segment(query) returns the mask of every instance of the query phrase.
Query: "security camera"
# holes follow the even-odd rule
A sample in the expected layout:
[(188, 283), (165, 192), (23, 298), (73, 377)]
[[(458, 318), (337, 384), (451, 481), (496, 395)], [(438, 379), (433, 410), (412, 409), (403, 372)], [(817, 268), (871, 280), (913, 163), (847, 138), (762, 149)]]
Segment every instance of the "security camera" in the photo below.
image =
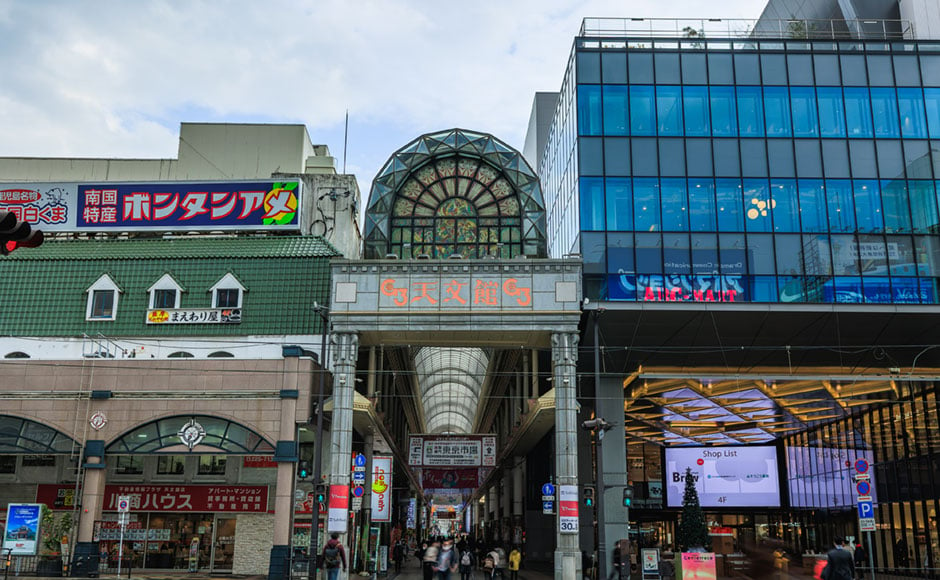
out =
[(602, 418), (597, 418), (593, 419), (587, 420), (581, 423), (582, 429), (590, 431), (600, 429), (605, 431), (610, 429), (612, 425)]

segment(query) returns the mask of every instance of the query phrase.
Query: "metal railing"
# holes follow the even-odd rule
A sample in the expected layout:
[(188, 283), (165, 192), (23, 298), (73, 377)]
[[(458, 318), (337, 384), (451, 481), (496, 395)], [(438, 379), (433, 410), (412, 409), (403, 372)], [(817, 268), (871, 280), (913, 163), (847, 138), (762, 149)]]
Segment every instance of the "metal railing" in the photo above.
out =
[(868, 19), (845, 20), (823, 19), (713, 19), (623, 18), (584, 18), (579, 35), (585, 37), (671, 38), (695, 41), (709, 39), (762, 39), (809, 40), (909, 40), (915, 37), (912, 21), (906, 20)]

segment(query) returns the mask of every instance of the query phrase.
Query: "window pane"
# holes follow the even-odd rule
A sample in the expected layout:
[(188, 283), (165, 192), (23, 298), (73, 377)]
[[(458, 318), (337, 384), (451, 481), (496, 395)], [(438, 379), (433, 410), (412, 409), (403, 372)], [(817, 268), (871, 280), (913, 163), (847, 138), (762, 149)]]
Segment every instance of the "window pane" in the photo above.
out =
[(659, 174), (658, 153), (657, 141), (655, 139), (643, 138), (633, 138), (631, 145), (631, 153), (633, 169), (633, 174), (643, 176), (647, 175), (654, 176)]
[(879, 140), (875, 141), (878, 161), (878, 170), (883, 178), (903, 178), (905, 174), (902, 154), (901, 149), (901, 142), (897, 140)]
[(578, 85), (578, 122), (580, 135), (602, 135), (601, 114), (601, 87), (597, 85)]
[(744, 232), (744, 219), (742, 201), (742, 186), (740, 180), (734, 179), (717, 179), (716, 184), (716, 193), (718, 224), (719, 231)]
[(933, 182), (927, 181), (910, 181), (909, 189), (913, 222), (912, 226), (915, 233), (937, 233), (940, 229), (938, 225), (938, 211)]
[(851, 182), (847, 180), (827, 180), (825, 185), (828, 205), (828, 215), (830, 231), (847, 233), (855, 230), (855, 210)]
[(707, 76), (706, 59), (704, 53), (687, 53), (681, 55), (682, 77), (683, 84), (701, 84), (703, 85), (707, 83)]
[(688, 231), (688, 203), (686, 189), (686, 181), (682, 179), (661, 179), (662, 218), (664, 231)]
[(888, 236), (887, 241), (889, 268), (891, 276), (915, 276), (917, 272), (914, 250), (913, 240), (908, 236)]
[(764, 140), (749, 140), (747, 141), (742, 141), (741, 156), (741, 175), (751, 177), (763, 177), (767, 175), (767, 153)]
[(814, 139), (797, 139), (794, 144), (797, 173), (797, 177), (822, 177), (822, 166), (820, 150), (820, 142)]
[(761, 64), (762, 81), (764, 85), (787, 85), (787, 71), (785, 57), (781, 54), (762, 54), (760, 58)]
[(739, 275), (746, 274), (746, 257), (745, 238), (744, 234), (719, 234), (720, 268), (722, 274), (727, 275)]
[(630, 157), (629, 140), (624, 138), (606, 138), (604, 141), (604, 173), (609, 176), (630, 176)]
[(632, 84), (653, 84), (654, 80), (653, 75), (653, 62), (651, 53), (635, 52), (630, 52), (628, 55), (628, 62), (629, 82)]
[(601, 62), (603, 78), (603, 83), (627, 83), (626, 73), (627, 69), (626, 62), (626, 54), (621, 52), (605, 52), (601, 54)]
[(905, 88), (898, 88), (898, 102), (900, 118), (901, 132), (903, 137), (908, 138), (927, 138), (927, 126), (924, 108), (923, 94), (921, 89)]
[(666, 139), (659, 139), (660, 174), (664, 176), (684, 176), (686, 173), (684, 139), (668, 138)]
[(633, 201), (630, 180), (625, 178), (606, 178), (607, 214), (607, 229), (612, 230), (629, 231), (633, 229), (632, 217)]
[(844, 137), (846, 134), (844, 112), (842, 97), (842, 92), (840, 88), (829, 88), (819, 87), (817, 91), (819, 114), (820, 137)]
[(737, 132), (737, 125), (735, 99), (733, 87), (710, 87), (710, 93), (711, 117), (712, 131), (713, 135), (731, 137), (736, 136)]
[(240, 289), (235, 288), (233, 289), (216, 289), (217, 301), (216, 306), (221, 308), (230, 307), (238, 307)]
[[(716, 176), (740, 176), (741, 172), (738, 145), (738, 140), (734, 139), (712, 139), (713, 147), (713, 158)], [(748, 147), (751, 144), (747, 143)]]
[(683, 98), (685, 129), (686, 136), (706, 136), (710, 135), (709, 120), (708, 97), (708, 88), (703, 86), (687, 86), (683, 88)]
[(715, 234), (692, 234), (691, 240), (692, 273), (699, 275), (716, 275), (720, 274), (719, 267), (717, 237)]
[(717, 214), (714, 183), (712, 180), (698, 180), (690, 179), (688, 183), (690, 226), (691, 231), (702, 232), (710, 232), (715, 231), (716, 227)]
[(210, 456), (200, 456), (199, 460), (198, 475), (225, 475), (226, 460), (226, 456), (220, 456), (212, 455)]
[(876, 137), (883, 137), (896, 138), (900, 137), (900, 133), (897, 109), (897, 101), (894, 89), (880, 88), (871, 88), (871, 97), (872, 109), (874, 120), (874, 132)]
[(871, 112), (871, 104), (868, 89), (862, 88), (844, 88), (844, 94), (846, 113), (846, 122), (848, 129), (848, 137), (863, 138), (869, 138), (873, 136)]
[(583, 271), (586, 273), (606, 273), (606, 242), (604, 233), (588, 233), (586, 232), (581, 235), (581, 250), (583, 265)]
[(157, 474), (165, 475), (174, 474), (183, 474), (185, 470), (185, 459), (183, 456), (165, 455), (159, 455), (157, 463)]
[(912, 229), (909, 202), (906, 182), (902, 180), (881, 181), (882, 200), (884, 211), (884, 225), (886, 233), (910, 233)]
[(840, 86), (840, 74), (838, 56), (836, 55), (818, 54), (813, 56), (815, 72), (815, 83), (818, 85), (825, 85)]
[(713, 85), (719, 84), (724, 85), (734, 84), (734, 73), (732, 65), (732, 55), (725, 53), (719, 53), (715, 54), (708, 54), (708, 65), (709, 83)]
[(738, 124), (740, 136), (745, 137), (757, 137), (764, 136), (764, 131), (763, 108), (760, 87), (737, 87), (737, 100)]
[(768, 184), (766, 180), (746, 179), (743, 182), (743, 199), (746, 210), (746, 227), (748, 232), (772, 232), (772, 220)]
[(662, 253), (662, 242), (660, 234), (642, 233), (636, 234), (636, 244), (637, 248), (636, 253), (637, 273), (642, 274), (647, 274), (662, 273), (663, 264)]
[(868, 86), (865, 57), (860, 55), (840, 55), (843, 84), (847, 86)]
[(883, 236), (877, 235), (859, 235), (858, 252), (861, 265), (861, 274), (868, 276), (878, 276), (887, 275), (888, 271), (887, 254), (885, 243)]
[(879, 186), (877, 181), (859, 180), (853, 180), (853, 187), (856, 209), (857, 232), (878, 232), (883, 231), (883, 224)]
[(579, 169), (580, 175), (603, 175), (603, 139), (595, 137), (582, 137), (578, 140), (579, 150)]
[(658, 135), (673, 136), (680, 136), (682, 132), (681, 94), (680, 87), (676, 86), (656, 86), (656, 100), (658, 127)]
[(660, 53), (654, 54), (656, 82), (658, 84), (678, 84), (681, 82), (679, 70), (679, 55), (676, 53)]
[(789, 83), (792, 85), (803, 85), (812, 86), (814, 83), (813, 70), (813, 62), (811, 56), (807, 54), (791, 54), (787, 56), (787, 65), (789, 77)]
[(799, 207), (801, 222), (801, 232), (827, 232), (827, 221), (825, 189), (821, 180), (808, 180), (802, 179), (798, 181), (799, 195)]
[(795, 180), (781, 179), (776, 179), (771, 182), (771, 203), (774, 232), (800, 232), (799, 213), (799, 207)]
[(663, 254), (664, 266), (663, 270), (665, 274), (691, 274), (690, 245), (689, 235), (685, 234), (663, 234)]
[(804, 267), (807, 275), (816, 276), (832, 276), (832, 268), (829, 241), (829, 237), (825, 235), (805, 235), (803, 238), (803, 247)]
[(709, 176), (713, 175), (712, 159), (712, 141), (709, 139), (697, 138), (685, 139), (687, 176)]
[(926, 113), (926, 117), (930, 138), (936, 138), (940, 137), (940, 89), (934, 88), (929, 88), (924, 90)]
[(858, 259), (858, 250), (855, 237), (851, 235), (833, 235), (831, 239), (833, 271), (834, 276), (850, 276), (859, 274)]
[(918, 274), (921, 276), (940, 276), (940, 247), (935, 236), (915, 236), (915, 254), (918, 266)]
[(849, 142), (850, 157), (852, 174), (856, 177), (866, 178), (870, 177), (873, 178), (877, 176), (877, 164), (874, 149), (874, 143), (870, 140), (854, 140)]
[(921, 85), (919, 68), (917, 56), (913, 55), (897, 55), (893, 57), (895, 74), (895, 79), (898, 86), (916, 87)]
[(804, 274), (801, 256), (802, 254), (802, 240), (800, 235), (776, 235), (775, 240), (776, 263), (778, 275), (799, 276)]
[(117, 456), (116, 461), (115, 473), (120, 474), (142, 474), (143, 470), (143, 458), (140, 456), (132, 455), (130, 456)]
[(630, 126), (632, 135), (655, 135), (655, 111), (653, 97), (653, 87), (649, 86), (631, 86), (629, 94), (630, 106)]
[(644, 179), (640, 178), (633, 181), (635, 229), (640, 232), (649, 232), (661, 230), (659, 211), (660, 207), (659, 185), (657, 179)]
[(582, 230), (604, 230), (604, 204), (603, 179), (598, 177), (584, 177), (579, 180), (580, 206), (580, 224)]
[(940, 55), (930, 55), (922, 54), (920, 57), (922, 78), (924, 86), (940, 87)]
[(769, 174), (774, 176), (783, 177), (795, 177), (795, 165), (794, 158), (793, 141), (789, 139), (767, 139), (767, 155), (769, 166)]
[(850, 177), (850, 168), (847, 145), (846, 141), (840, 139), (838, 140), (826, 140), (822, 141), (823, 166), (826, 178), (846, 178)]
[(775, 273), (775, 257), (773, 239), (773, 235), (769, 234), (747, 234), (747, 251), (748, 273), (752, 275), (770, 274), (771, 275)]
[(868, 55), (867, 59), (869, 78), (871, 86), (894, 86), (894, 80), (892, 70), (891, 57), (886, 55)]
[(176, 290), (168, 289), (154, 290), (154, 308), (169, 309), (175, 308), (176, 294)]
[(766, 133), (768, 137), (779, 136), (791, 136), (791, 131), (789, 100), (786, 87), (764, 87), (764, 110), (766, 126)]
[(627, 87), (624, 85), (605, 85), (603, 88), (603, 95), (604, 133), (608, 135), (627, 135)]
[(93, 293), (93, 300), (91, 318), (109, 318), (113, 317), (114, 290), (95, 290)]
[(756, 54), (734, 54), (735, 80), (738, 85), (757, 85), (761, 84), (760, 68), (758, 62), (758, 58)]
[(608, 233), (607, 239), (608, 265), (608, 269), (610, 273), (620, 274), (629, 273), (635, 273), (634, 250), (633, 233)]

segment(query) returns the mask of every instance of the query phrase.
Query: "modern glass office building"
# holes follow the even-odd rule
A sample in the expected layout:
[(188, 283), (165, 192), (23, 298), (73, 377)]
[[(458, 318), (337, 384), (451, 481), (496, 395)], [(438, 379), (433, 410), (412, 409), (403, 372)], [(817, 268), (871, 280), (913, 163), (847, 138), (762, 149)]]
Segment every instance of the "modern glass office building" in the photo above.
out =
[[(732, 530), (735, 544), (775, 537), (794, 555), (827, 550), (835, 536), (860, 537), (854, 464), (859, 459), (872, 463), (877, 530), (870, 541), (878, 568), (935, 568), (940, 557), (940, 441), (938, 427), (940, 304), (940, 42), (910, 39), (908, 23), (788, 21), (747, 26), (725, 21), (647, 21), (628, 19), (586, 19), (574, 44), (559, 93), (537, 95), (526, 153), (538, 165), (546, 204), (550, 256), (580, 255), (584, 263), (585, 322), (579, 372), (594, 379), (581, 393), (607, 421), (620, 412), (610, 401), (623, 396), (626, 461), (608, 452), (610, 433), (604, 441), (603, 469), (608, 479), (621, 465), (636, 493), (629, 534), (639, 547), (673, 543), (678, 510), (669, 493), (682, 448), (761, 445), (774, 447), (780, 473), (779, 498), (766, 504), (739, 497), (705, 507), (709, 522)], [(598, 526), (620, 515), (605, 507)]]
[(571, 57), (540, 169), (548, 199), (552, 254), (581, 253), (585, 263), (587, 297), (615, 301), (684, 301), (933, 304), (939, 302), (940, 248), (936, 178), (940, 178), (940, 42), (885, 39), (801, 39), (798, 26), (790, 38), (710, 38), (689, 27), (681, 38), (628, 38), (612, 33), (611, 20), (587, 20)]

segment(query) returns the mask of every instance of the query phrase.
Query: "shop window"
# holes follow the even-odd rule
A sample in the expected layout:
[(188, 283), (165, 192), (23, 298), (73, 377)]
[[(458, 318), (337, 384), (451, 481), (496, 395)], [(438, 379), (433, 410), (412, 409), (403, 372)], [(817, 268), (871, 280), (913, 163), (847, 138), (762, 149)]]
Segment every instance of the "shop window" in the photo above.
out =
[(198, 475), (225, 475), (226, 463), (226, 456), (207, 455), (205, 456), (200, 456), (199, 460)]
[(16, 455), (0, 455), (0, 474), (14, 474), (16, 471)]
[(148, 289), (150, 296), (150, 309), (174, 309), (179, 308), (180, 300), (180, 295), (183, 289), (170, 274), (165, 274)]
[(185, 456), (166, 455), (168, 456), (159, 456), (157, 459), (157, 469), (156, 473), (159, 475), (182, 475), (185, 471)]
[(117, 474), (126, 475), (143, 474), (143, 459), (141, 456), (131, 455), (129, 456), (117, 456), (115, 463), (115, 473)]
[(86, 291), (88, 298), (86, 308), (86, 320), (115, 320), (119, 297), (120, 289), (114, 281), (109, 275), (104, 274), (93, 284)]

